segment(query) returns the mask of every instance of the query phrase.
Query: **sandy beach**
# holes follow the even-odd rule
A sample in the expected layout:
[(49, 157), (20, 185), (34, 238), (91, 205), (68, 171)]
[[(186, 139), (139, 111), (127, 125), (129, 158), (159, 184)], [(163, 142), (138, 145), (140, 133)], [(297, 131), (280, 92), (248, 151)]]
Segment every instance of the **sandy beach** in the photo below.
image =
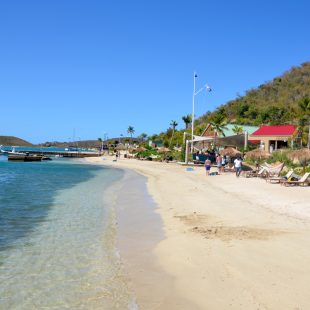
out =
[[(147, 247), (147, 239), (144, 235), (143, 227), (144, 215), (132, 215), (136, 220), (135, 225), (140, 228), (141, 242), (137, 241), (133, 246), (135, 250), (126, 249), (124, 255), (124, 264), (127, 269), (140, 309), (310, 309), (310, 298), (308, 293), (310, 282), (310, 187), (285, 187), (278, 184), (270, 184), (261, 179), (253, 178), (236, 178), (233, 173), (206, 177), (204, 167), (195, 167), (189, 172), (186, 167), (173, 163), (161, 163), (122, 158), (116, 162), (109, 156), (102, 158), (86, 158), (88, 162), (133, 170), (146, 177), (148, 191), (157, 206), (155, 211), (162, 224), (163, 235), (156, 244), (152, 239), (152, 247)], [(136, 251), (141, 246), (148, 251)]]

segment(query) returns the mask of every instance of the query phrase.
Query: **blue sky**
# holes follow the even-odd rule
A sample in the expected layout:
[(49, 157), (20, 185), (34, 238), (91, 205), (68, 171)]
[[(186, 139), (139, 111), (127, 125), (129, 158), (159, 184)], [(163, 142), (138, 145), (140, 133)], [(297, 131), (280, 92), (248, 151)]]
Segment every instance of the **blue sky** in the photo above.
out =
[(309, 20), (310, 2), (305, 0), (285, 1), (261, 0), (219, 1), (199, 0), (115, 1), (92, 0), (16, 1), (0, 1), (0, 106), (1, 116), (0, 135), (14, 135), (34, 143), (49, 141), (67, 141), (75, 135), (76, 139), (96, 139), (106, 134), (111, 138), (126, 134), (129, 125), (134, 126), (136, 136), (144, 132), (150, 135), (166, 130), (173, 119), (179, 123), (178, 129), (185, 128), (181, 117), (192, 112), (193, 72), (198, 72), (197, 84), (198, 88), (206, 82), (214, 89), (209, 93), (201, 93), (195, 97), (196, 116), (201, 115), (259, 85), (310, 59)]

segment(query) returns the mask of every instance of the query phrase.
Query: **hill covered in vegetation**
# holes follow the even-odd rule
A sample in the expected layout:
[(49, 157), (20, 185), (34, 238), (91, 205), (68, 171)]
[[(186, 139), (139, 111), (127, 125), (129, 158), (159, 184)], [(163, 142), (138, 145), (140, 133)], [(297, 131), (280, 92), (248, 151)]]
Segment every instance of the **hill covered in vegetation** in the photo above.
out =
[(13, 136), (0, 136), (0, 145), (15, 146), (34, 146), (29, 142), (24, 140)]
[(307, 62), (298, 67), (294, 67), (280, 76), (253, 89), (247, 90), (244, 96), (238, 96), (236, 99), (232, 100), (221, 106), (215, 111), (207, 113), (197, 120), (198, 127), (207, 122), (217, 118), (219, 113), (226, 118), (227, 122), (248, 125), (257, 125), (266, 124), (273, 125), (289, 123), (299, 125), (301, 119), (310, 115), (310, 62)]
[[(300, 66), (292, 68), (280, 76), (257, 87), (246, 91), (244, 95), (236, 98), (220, 106), (214, 111), (209, 111), (195, 120), (195, 134), (200, 135), (206, 127), (210, 122), (216, 130), (220, 132), (223, 127), (228, 123), (243, 125), (263, 125), (293, 124), (298, 126), (298, 134), (304, 145), (307, 143), (308, 135), (308, 128), (310, 121), (310, 62), (306, 62)], [(183, 124), (178, 124), (174, 121), (171, 121), (170, 126), (166, 131), (152, 136), (151, 138), (155, 140), (163, 140), (165, 146), (181, 145), (183, 138), (183, 131), (191, 133), (191, 114), (182, 117), (186, 129), (176, 130)]]

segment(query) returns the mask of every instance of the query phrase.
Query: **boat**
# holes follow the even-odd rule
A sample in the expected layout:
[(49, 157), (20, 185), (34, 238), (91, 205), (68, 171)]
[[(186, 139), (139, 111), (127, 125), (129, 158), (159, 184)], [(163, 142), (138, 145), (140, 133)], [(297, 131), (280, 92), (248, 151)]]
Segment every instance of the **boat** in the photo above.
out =
[(42, 155), (44, 156), (40, 156), (43, 157), (40, 159), (45, 160), (52, 160), (52, 158), (48, 156)]
[(26, 155), (26, 153), (15, 151), (15, 147), (13, 146), (11, 151), (4, 150), (3, 151), (2, 146), (1, 144), (0, 149), (1, 154), (6, 155)]
[(2, 149), (2, 146), (4, 145), (0, 145), (0, 154), (3, 155), (7, 155), (8, 153), (8, 151)]
[(74, 152), (78, 152), (80, 149), (77, 147), (73, 146), (69, 146), (65, 148), (65, 151)]

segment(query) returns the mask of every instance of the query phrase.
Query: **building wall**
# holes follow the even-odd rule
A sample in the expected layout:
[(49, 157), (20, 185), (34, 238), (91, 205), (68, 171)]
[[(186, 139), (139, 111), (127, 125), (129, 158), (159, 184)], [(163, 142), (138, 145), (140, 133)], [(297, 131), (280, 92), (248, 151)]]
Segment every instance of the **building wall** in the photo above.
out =
[[(253, 140), (260, 140), (262, 145), (263, 142), (264, 146), (264, 150), (267, 152), (271, 151), (270, 150), (270, 147), (271, 141), (288, 141), (293, 136), (251, 136), (250, 139)], [(274, 149), (277, 149), (276, 145), (275, 144)]]

